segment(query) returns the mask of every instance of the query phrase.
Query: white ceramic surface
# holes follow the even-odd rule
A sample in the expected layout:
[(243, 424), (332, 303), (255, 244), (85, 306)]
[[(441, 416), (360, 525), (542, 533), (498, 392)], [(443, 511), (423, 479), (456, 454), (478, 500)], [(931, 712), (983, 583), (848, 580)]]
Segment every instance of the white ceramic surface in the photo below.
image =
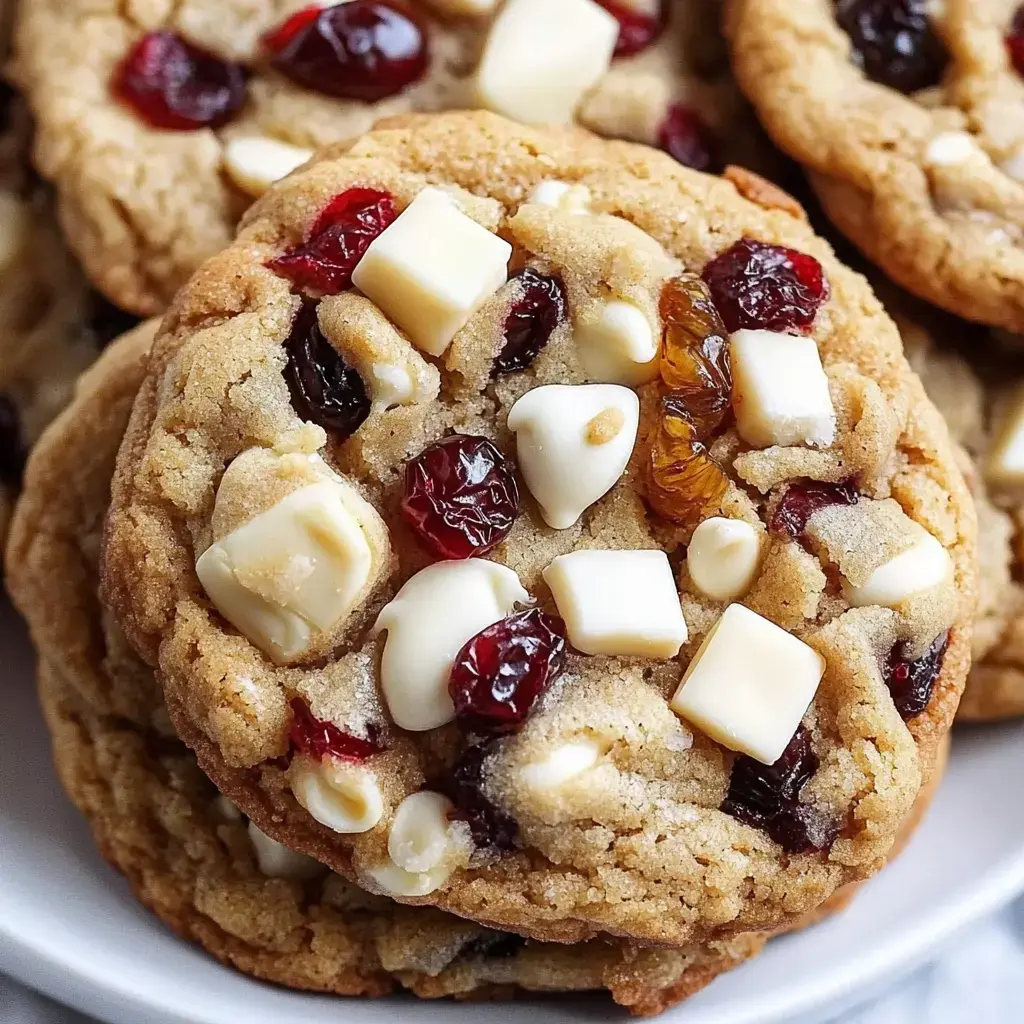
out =
[[(471, 1024), (482, 1015), (478, 1004), (422, 1003), (406, 998), (351, 1002), (299, 995), (249, 981), (180, 942), (133, 902), (123, 881), (99, 859), (80, 820), (59, 791), (50, 768), (47, 740), (34, 699), (28, 645), (10, 610), (0, 604), (0, 650), (3, 660), (0, 712), (0, 969), (82, 1010), (116, 1024), (332, 1024), (390, 1024), (398, 1014), (412, 1024)], [(1024, 777), (1024, 724), (961, 732), (956, 738), (950, 769), (930, 814), (901, 860), (870, 883), (846, 913), (809, 931), (774, 942), (766, 952), (661, 1019), (666, 1024), (770, 1024), (781, 1021), (817, 1022), (875, 994), (881, 985), (917, 965), (960, 927), (1024, 890), (1024, 803), (1017, 788)], [(487, 1006), (486, 1016), (495, 1024), (606, 1020), (619, 1016), (604, 999), (589, 998), (515, 1002)]]

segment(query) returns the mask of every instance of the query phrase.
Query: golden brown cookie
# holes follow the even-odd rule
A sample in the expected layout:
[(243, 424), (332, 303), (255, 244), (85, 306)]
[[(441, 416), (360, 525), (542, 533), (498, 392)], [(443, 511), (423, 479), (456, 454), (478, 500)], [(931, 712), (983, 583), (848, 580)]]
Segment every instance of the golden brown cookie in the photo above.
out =
[(578, 947), (548, 946), (490, 930), (428, 908), (407, 908), (364, 892), (305, 857), (291, 853), (247, 823), (238, 809), (218, 794), (198, 768), (191, 752), (173, 735), (152, 674), (130, 651), (97, 597), (100, 530), (115, 456), (156, 325), (153, 321), (114, 343), (83, 379), (71, 406), (46, 433), (30, 459), (9, 554), (11, 592), (27, 619), (40, 654), (40, 695), (51, 732), (58, 775), (73, 801), (87, 817), (104, 857), (128, 878), (138, 898), (183, 937), (198, 942), (219, 959), (257, 977), (292, 987), (350, 995), (381, 995), (401, 985), (423, 996), (507, 996), (517, 990), (546, 991), (605, 989), (635, 1014), (654, 1014), (679, 1001), (762, 948), (763, 937), (742, 936), (708, 946), (669, 951), (594, 942)]
[(966, 671), (973, 592), (974, 515), (943, 424), (902, 356), (898, 333), (861, 277), (845, 269), (801, 218), (745, 200), (731, 182), (688, 171), (656, 151), (558, 130), (527, 129), (482, 113), (399, 118), (273, 187), (246, 217), (236, 242), (194, 276), (168, 313), (120, 455), (106, 537), (104, 588), (132, 643), (157, 668), (174, 725), (219, 787), (268, 833), (374, 890), (547, 940), (578, 941), (605, 932), (668, 945), (785, 926), (883, 863), (954, 714)]
[(978, 520), (978, 603), (972, 642), (973, 663), (958, 714), (960, 720), (993, 720), (1024, 715), (1024, 589), (1019, 582), (1023, 555), (1020, 531), (1024, 522), (1024, 476), (1016, 466), (1012, 441), (1020, 416), (1024, 364), (1018, 352), (992, 353), (990, 345), (979, 344), (971, 329), (948, 318), (928, 314), (907, 301), (898, 301), (896, 317), (911, 365), (917, 370), (930, 397), (945, 417), (953, 440), (963, 448), (966, 478), (974, 498)]
[[(410, 111), (487, 106), (525, 120), (575, 120), (601, 134), (663, 146), (680, 160), (704, 168), (729, 161), (750, 164), (764, 151), (730, 77), (712, 6), (696, 0), (607, 0), (607, 10), (592, 0), (550, 6), (539, 0), (418, 0), (398, 5), (381, 0), (313, 7), (300, 0), (190, 0), (186, 3), (127, 8), (114, 0), (33, 0), (20, 6), (14, 70), (38, 121), (34, 163), (57, 188), (63, 228), (93, 282), (116, 304), (144, 315), (160, 312), (201, 261), (228, 244), (241, 211), (273, 180), (304, 161), (313, 148), (353, 137), (382, 117)], [(324, 42), (325, 32), (341, 40), (335, 52)], [(363, 49), (373, 42), (363, 58), (344, 45)]]
[(923, 0), (728, 0), (726, 24), (736, 77), (776, 143), (810, 171), (811, 182), (831, 220), (874, 262), (910, 291), (966, 318), (1018, 331), (1024, 330), (1024, 123), (1015, 113), (1024, 98), (1024, 24), (1011, 0), (954, 0), (940, 5)]

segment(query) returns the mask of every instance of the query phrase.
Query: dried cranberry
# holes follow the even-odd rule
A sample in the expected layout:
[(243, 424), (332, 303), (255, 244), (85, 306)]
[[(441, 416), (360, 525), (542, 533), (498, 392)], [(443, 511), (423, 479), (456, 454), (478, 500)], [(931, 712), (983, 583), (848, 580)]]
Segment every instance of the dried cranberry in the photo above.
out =
[(1012, 64), (1019, 74), (1024, 75), (1024, 4), (1020, 4), (1016, 10), (1010, 24), (1005, 41)]
[(337, 98), (374, 102), (396, 94), (422, 76), (427, 68), (428, 58), (425, 30), (410, 11), (378, 0), (351, 0), (320, 9), (305, 8), (265, 37), (264, 42), (273, 55), (272, 65), (298, 85)]
[(495, 360), (492, 372), (494, 376), (526, 369), (547, 343), (552, 333), (566, 318), (566, 297), (563, 284), (558, 277), (543, 274), (531, 268), (526, 268), (514, 276), (522, 290), (522, 297), (513, 304), (506, 317), (503, 331), (504, 345)]
[(0, 393), (0, 482), (10, 486), (17, 486), (20, 482), (23, 473), (26, 457), (26, 450), (21, 433), (20, 420), (17, 408), (12, 398), (8, 394)]
[(361, 761), (385, 749), (385, 745), (381, 743), (378, 732), (372, 725), (368, 726), (368, 738), (359, 738), (346, 733), (331, 722), (317, 719), (302, 699), (296, 698), (289, 702), (293, 713), (289, 735), (292, 743), (300, 752), (317, 760), (321, 760), (326, 756), (332, 756), (340, 759)]
[(241, 65), (225, 61), (197, 47), (170, 31), (156, 31), (142, 37), (117, 69), (113, 82), (113, 91), (153, 127), (171, 130), (192, 130), (223, 125), (239, 112), (246, 100), (246, 71)]
[(373, 240), (393, 222), (397, 216), (390, 194), (375, 189), (358, 187), (349, 189), (333, 198), (320, 214), (304, 241), (266, 264), (268, 268), (297, 285), (327, 295), (336, 294), (351, 287), (353, 271)]
[(598, 0), (601, 6), (619, 22), (619, 33), (612, 57), (619, 58), (633, 56), (648, 47), (664, 30), (666, 22), (663, 6), (659, 3), (659, 10), (653, 15), (614, 0)]
[(482, 732), (507, 732), (516, 730), (527, 717), (536, 701), (562, 669), (565, 651), (565, 629), (563, 621), (538, 609), (513, 614), (481, 631), (465, 644), (455, 659), (449, 681), (449, 690), (459, 723), (465, 729)]
[(462, 559), (485, 554), (507, 536), (519, 511), (519, 491), (512, 468), (502, 453), (486, 438), (472, 435), (454, 434), (429, 446), (406, 465), (404, 494), (401, 506), (403, 515), (424, 547), (441, 559)]
[(492, 751), (491, 744), (479, 744), (467, 747), (453, 768), (452, 775), (451, 796), (457, 808), (451, 817), (468, 822), (474, 840), (478, 846), (504, 851), (510, 851), (518, 847), (518, 826), (510, 815), (494, 806), (482, 792), (484, 763)]
[(905, 641), (899, 642), (892, 647), (884, 669), (884, 678), (892, 696), (896, 709), (904, 720), (914, 718), (925, 710), (930, 700), (935, 680), (939, 675), (949, 639), (948, 634), (938, 636), (921, 657), (913, 661), (908, 660), (909, 644)]
[(934, 30), (929, 13), (930, 0), (836, 0), (836, 18), (841, 28), (849, 35), (852, 45), (851, 58), (873, 80), (905, 93), (909, 93), (938, 84), (944, 71), (947, 55), (944, 44)]
[(699, 171), (710, 172), (717, 164), (706, 127), (694, 110), (682, 104), (672, 104), (658, 129), (657, 146), (681, 164)]
[(318, 323), (315, 302), (303, 303), (294, 321), (291, 333), (285, 344), (287, 359), (284, 376), (289, 388), (292, 404), (299, 415), (335, 433), (339, 441), (353, 434), (369, 415), (371, 404), (364, 383), (358, 373), (348, 364), (321, 331)]
[(812, 749), (810, 733), (801, 725), (776, 763), (769, 766), (745, 755), (738, 756), (734, 764), (728, 794), (720, 809), (743, 822), (764, 831), (790, 854), (823, 849), (833, 842), (837, 831), (833, 823), (810, 807), (799, 802), (800, 791), (819, 768), (819, 759)]
[(789, 484), (770, 519), (768, 528), (773, 532), (787, 535), (798, 539), (804, 532), (811, 516), (819, 510), (835, 505), (853, 506), (859, 499), (859, 493), (851, 480), (838, 483), (828, 483), (808, 480)]
[(707, 264), (702, 274), (728, 330), (732, 332), (743, 328), (783, 331), (810, 326), (820, 305), (828, 299), (830, 290), (820, 263), (812, 257), (795, 250), (744, 237)]
[(97, 347), (103, 347), (122, 334), (130, 330), (141, 322), (139, 318), (122, 310), (98, 293), (94, 293), (91, 300), (91, 308), (87, 326), (88, 335), (93, 339)]

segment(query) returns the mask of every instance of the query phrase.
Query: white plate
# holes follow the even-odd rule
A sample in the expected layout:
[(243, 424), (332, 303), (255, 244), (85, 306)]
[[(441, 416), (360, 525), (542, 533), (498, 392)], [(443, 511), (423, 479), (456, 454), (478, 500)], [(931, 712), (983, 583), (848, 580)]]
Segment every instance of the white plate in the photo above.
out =
[[(116, 1024), (338, 1024), (393, 1024), (396, 1014), (415, 1024), (471, 1024), (481, 1017), (479, 1005), (419, 1002), (408, 998), (350, 1001), (300, 995), (247, 980), (179, 941), (133, 902), (122, 880), (99, 859), (85, 827), (60, 792), (49, 765), (48, 743), (35, 702), (28, 645), (10, 610), (0, 606), (0, 648), (4, 661), (4, 696), (0, 728), (0, 969), (60, 1000)], [(868, 885), (849, 911), (819, 927), (772, 943), (762, 956), (720, 980), (685, 1005), (661, 1018), (662, 1024), (769, 1024), (782, 1020), (819, 1021), (874, 993), (884, 983), (922, 962), (943, 940), (972, 919), (996, 908), (1024, 888), (1024, 805), (1014, 789), (1024, 777), (1024, 726), (968, 731), (957, 736), (949, 771), (931, 812), (902, 859)], [(488, 1006), (485, 1014), (496, 1024), (609, 1020), (609, 1003), (596, 999), (524, 1001)]]

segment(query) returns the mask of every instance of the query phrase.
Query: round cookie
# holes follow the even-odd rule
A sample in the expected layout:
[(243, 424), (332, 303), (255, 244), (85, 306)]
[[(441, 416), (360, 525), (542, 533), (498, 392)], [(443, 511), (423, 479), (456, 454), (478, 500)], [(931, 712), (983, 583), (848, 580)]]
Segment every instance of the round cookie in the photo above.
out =
[(573, 948), (529, 942), (426, 908), (409, 908), (364, 892), (301, 855), (291, 853), (245, 822), (241, 812), (219, 794), (201, 773), (191, 752), (174, 736), (151, 671), (135, 658), (97, 598), (100, 531), (116, 452), (157, 324), (153, 320), (113, 343), (83, 379), (71, 407), (48, 430), (32, 454), (10, 544), (10, 589), (28, 622), (40, 653), (39, 692), (52, 736), (57, 770), (66, 791), (88, 819), (104, 857), (128, 878), (138, 898), (181, 935), (202, 945), (220, 960), (256, 977), (293, 987), (350, 995), (381, 995), (401, 986), (423, 996), (505, 996), (517, 989), (535, 991), (605, 989), (637, 1015), (661, 1012), (760, 950), (765, 938), (751, 934), (701, 947), (667, 951), (596, 942)]
[[(574, 0), (563, 6), (529, 0), (428, 0), (395, 6), (379, 0), (332, 6), (315, 20), (303, 0), (200, 0), (130, 12), (113, 0), (34, 0), (20, 6), (13, 74), (28, 96), (38, 122), (34, 164), (57, 188), (63, 229), (94, 284), (119, 306), (144, 315), (160, 312), (201, 261), (227, 245), (241, 211), (273, 180), (304, 161), (312, 148), (354, 137), (382, 117), (406, 111), (491, 106), (520, 119), (566, 120), (571, 118), (599, 133), (665, 147), (680, 159), (701, 166), (738, 162), (754, 167), (763, 153), (754, 124), (731, 80), (713, 6), (691, 0), (607, 0), (615, 19), (593, 0)], [(346, 65), (327, 58), (316, 27), (321, 22), (342, 38), (361, 24), (381, 48), (364, 61), (349, 55)], [(191, 86), (179, 96), (159, 72), (166, 66), (185, 67)], [(527, 45), (516, 27), (525, 21), (545, 46)]]
[(952, 438), (965, 452), (965, 474), (975, 502), (978, 520), (978, 604), (973, 634), (971, 670), (958, 713), (959, 720), (994, 720), (1024, 715), (1024, 589), (1019, 582), (1023, 553), (1020, 534), (1024, 513), (1021, 496), (1024, 479), (1014, 468), (1012, 442), (1021, 421), (1021, 388), (1024, 383), (1024, 363), (1015, 352), (979, 357), (983, 349), (966, 326), (932, 316), (931, 323), (904, 301), (903, 312), (894, 314), (903, 336), (908, 358), (920, 376), (930, 398), (944, 415)]
[(908, 290), (966, 318), (1017, 331), (1024, 330), (1024, 120), (1015, 114), (1024, 96), (1024, 27), (1011, 0), (955, 0), (941, 5), (915, 0), (882, 3), (860, 0), (728, 0), (726, 23), (736, 77), (775, 142), (810, 171), (811, 182), (831, 220), (874, 262)]
[(973, 591), (974, 515), (943, 424), (903, 358), (897, 331), (870, 291), (797, 216), (744, 199), (731, 182), (688, 171), (656, 151), (558, 130), (529, 129), (484, 113), (400, 118), (279, 183), (246, 215), (236, 243), (202, 267), (168, 312), (120, 454), (106, 534), (104, 590), (135, 648), (157, 668), (174, 726), (220, 789), (266, 832), (371, 889), (545, 940), (572, 942), (605, 933), (666, 945), (786, 926), (883, 863), (953, 717), (966, 673)]

